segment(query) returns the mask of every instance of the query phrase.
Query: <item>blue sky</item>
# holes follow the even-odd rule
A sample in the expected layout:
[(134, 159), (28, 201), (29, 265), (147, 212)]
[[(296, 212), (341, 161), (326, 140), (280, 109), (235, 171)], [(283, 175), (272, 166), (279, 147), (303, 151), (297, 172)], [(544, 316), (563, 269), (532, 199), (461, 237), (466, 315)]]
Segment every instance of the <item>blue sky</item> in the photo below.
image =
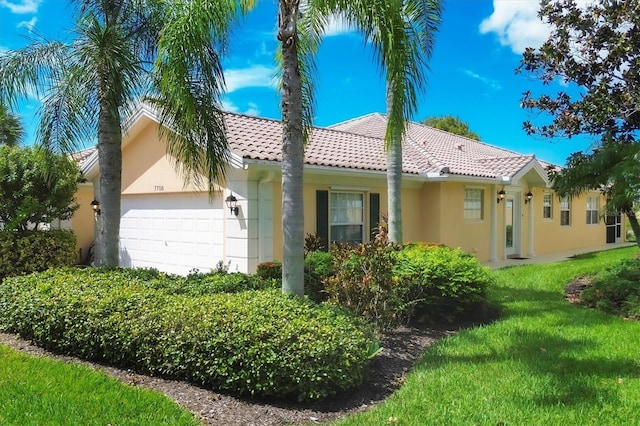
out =
[[(532, 115), (520, 108), (521, 93), (528, 89), (539, 93), (543, 85), (515, 72), (525, 46), (537, 47), (547, 38), (549, 30), (536, 16), (537, 4), (534, 0), (447, 0), (445, 4), (443, 18), (429, 67), (427, 91), (420, 97), (419, 108), (413, 119), (418, 122), (429, 116), (454, 115), (469, 123), (471, 129), (485, 142), (563, 165), (569, 153), (589, 147), (588, 139), (550, 140), (527, 136), (522, 129), (522, 122)], [(337, 25), (324, 40), (318, 59), (315, 125), (326, 126), (372, 112), (385, 112), (385, 87), (381, 72), (361, 36)], [(274, 83), (275, 65), (274, 56), (277, 45), (275, 38), (276, 0), (259, 0), (256, 8), (234, 33), (231, 49), (224, 61), (227, 85), (225, 107), (231, 111), (279, 119), (279, 96)], [(17, 49), (28, 43), (27, 37), (31, 28), (51, 40), (68, 40), (72, 11), (67, 0), (0, 0), (0, 51)], [(30, 99), (18, 110), (29, 133), (28, 142), (32, 140), (37, 121), (38, 100)], [(546, 90), (553, 93), (567, 88), (553, 82)]]

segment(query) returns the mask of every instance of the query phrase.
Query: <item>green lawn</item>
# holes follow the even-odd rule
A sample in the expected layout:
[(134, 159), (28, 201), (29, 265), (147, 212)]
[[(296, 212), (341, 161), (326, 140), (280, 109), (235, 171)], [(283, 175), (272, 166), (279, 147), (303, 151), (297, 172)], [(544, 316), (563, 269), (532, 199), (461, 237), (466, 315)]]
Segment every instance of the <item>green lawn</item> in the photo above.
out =
[(41, 426), (56, 425), (195, 425), (199, 424), (194, 416), (158, 393), (124, 385), (116, 380), (85, 367), (37, 357), (24, 355), (0, 344), (0, 425)]
[(625, 320), (569, 304), (564, 299), (564, 286), (572, 277), (600, 270), (620, 259), (637, 252), (637, 247), (581, 256), (579, 259), (552, 264), (515, 267), (497, 271), (499, 283), (490, 295), (503, 307), (503, 317), (494, 324), (464, 331), (435, 345), (425, 354), (413, 373), (408, 376), (404, 386), (383, 404), (369, 411), (345, 419), (341, 425), (640, 425), (640, 323)]
[[(441, 341), (430, 349), (399, 391), (378, 407), (340, 421), (340, 425), (584, 425), (640, 425), (640, 323), (627, 321), (569, 304), (563, 298), (564, 286), (572, 277), (599, 270), (637, 251), (636, 247), (583, 256), (579, 259), (554, 264), (516, 267), (498, 271), (498, 286), (491, 291), (491, 297), (503, 307), (503, 317), (494, 324), (464, 331)], [(23, 355), (0, 344), (0, 425), (198, 425), (193, 416), (157, 393), (127, 386), (87, 368), (51, 360)]]

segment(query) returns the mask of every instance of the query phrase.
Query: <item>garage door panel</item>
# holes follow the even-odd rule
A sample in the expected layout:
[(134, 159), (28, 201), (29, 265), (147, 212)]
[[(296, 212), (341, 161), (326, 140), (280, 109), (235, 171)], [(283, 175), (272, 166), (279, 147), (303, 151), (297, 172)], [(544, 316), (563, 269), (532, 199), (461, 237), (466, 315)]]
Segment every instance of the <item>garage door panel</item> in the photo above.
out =
[(223, 239), (222, 200), (214, 200), (213, 205), (209, 203), (208, 195), (163, 195), (128, 196), (122, 197), (122, 214), (120, 240), (121, 250), (121, 265), (129, 267), (153, 267), (169, 273), (186, 274), (194, 268), (207, 271), (214, 268), (223, 255), (222, 244)]

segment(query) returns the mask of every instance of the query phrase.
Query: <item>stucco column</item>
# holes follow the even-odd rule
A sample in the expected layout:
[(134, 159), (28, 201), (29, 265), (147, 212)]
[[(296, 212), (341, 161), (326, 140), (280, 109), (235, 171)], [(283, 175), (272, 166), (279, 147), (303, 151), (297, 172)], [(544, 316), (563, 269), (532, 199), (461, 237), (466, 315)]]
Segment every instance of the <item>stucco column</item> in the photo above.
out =
[(498, 260), (497, 249), (497, 219), (498, 211), (496, 199), (497, 189), (497, 185), (491, 185), (492, 193), (490, 199), (491, 208), (490, 237), (490, 261), (494, 262)]
[(528, 257), (535, 257), (534, 246), (534, 211), (533, 207), (534, 199), (531, 199), (528, 204)]

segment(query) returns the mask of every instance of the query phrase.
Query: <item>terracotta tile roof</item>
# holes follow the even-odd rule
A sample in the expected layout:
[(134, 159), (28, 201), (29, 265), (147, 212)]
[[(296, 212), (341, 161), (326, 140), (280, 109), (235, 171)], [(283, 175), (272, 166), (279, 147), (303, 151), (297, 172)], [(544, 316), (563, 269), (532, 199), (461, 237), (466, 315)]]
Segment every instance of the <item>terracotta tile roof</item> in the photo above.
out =
[[(404, 149), (411, 147), (416, 147), (432, 166), (424, 172), (439, 171), (443, 169), (448, 170), (448, 174), (493, 178), (498, 177), (511, 177), (535, 158), (531, 155), (523, 155), (478, 141), (456, 135), (421, 124), (410, 122), (407, 127)], [(379, 138), (384, 137), (386, 126), (386, 117), (378, 113), (374, 113), (331, 126), (332, 129), (357, 133)]]
[[(489, 178), (512, 177), (535, 159), (533, 155), (523, 155), (478, 141), (466, 138), (410, 121), (407, 125), (407, 132), (403, 147), (403, 173), (418, 175), (442, 174)], [(373, 113), (325, 128), (315, 127), (305, 150), (305, 164), (310, 165), (360, 170), (386, 171), (386, 153), (384, 149), (384, 136), (386, 129), (386, 115)], [(282, 161), (282, 126), (281, 121), (233, 113), (225, 113), (225, 123), (231, 151), (244, 159), (278, 162)], [(96, 148), (90, 148), (71, 155), (82, 166), (95, 152)], [(545, 167), (549, 163), (539, 162)]]
[(70, 159), (71, 159), (78, 163), (79, 168), (82, 168), (85, 162), (97, 151), (97, 147), (91, 147), (86, 149), (75, 152), (69, 155)]
[[(311, 135), (310, 140), (305, 149), (305, 163), (311, 165), (367, 170), (386, 171), (386, 156), (383, 139), (369, 136), (323, 128), (314, 128)], [(282, 127), (280, 121), (231, 113), (227, 113), (224, 118), (227, 129), (227, 137), (232, 151), (246, 159), (274, 161), (282, 161), (281, 150)], [(405, 173), (416, 174), (421, 173), (430, 166), (428, 162), (417, 147), (411, 146), (405, 149), (403, 153), (403, 168)]]

